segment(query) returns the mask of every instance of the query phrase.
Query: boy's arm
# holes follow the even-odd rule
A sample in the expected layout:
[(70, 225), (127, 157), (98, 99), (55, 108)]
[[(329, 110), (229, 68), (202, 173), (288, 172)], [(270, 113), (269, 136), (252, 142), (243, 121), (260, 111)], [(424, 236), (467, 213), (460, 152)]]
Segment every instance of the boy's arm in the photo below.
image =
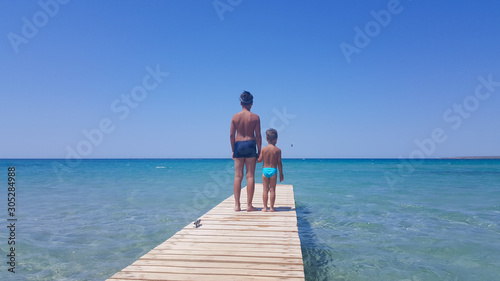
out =
[(230, 130), (230, 138), (231, 148), (231, 152), (235, 152), (234, 151), (235, 140), (236, 128), (234, 120), (234, 116), (231, 121)]
[(257, 146), (257, 156), (258, 154), (260, 159), (260, 157), (262, 144), (261, 129), (260, 123), (260, 119), (257, 115), (257, 123), (255, 127), (255, 134)]
[(258, 155), (257, 163), (258, 163), (262, 162), (263, 158), (263, 154), (261, 150)]
[(282, 167), (281, 150), (279, 150), (278, 153), (278, 167), (280, 179), (280, 181), (281, 183), (284, 179), (283, 171)]

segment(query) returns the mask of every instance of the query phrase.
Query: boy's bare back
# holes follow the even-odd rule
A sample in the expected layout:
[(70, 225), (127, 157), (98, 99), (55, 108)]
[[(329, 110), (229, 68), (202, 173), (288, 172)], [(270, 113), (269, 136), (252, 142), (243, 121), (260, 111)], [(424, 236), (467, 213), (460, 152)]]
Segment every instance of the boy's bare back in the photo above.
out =
[(258, 137), (255, 133), (257, 130), (260, 134), (260, 127), (258, 128), (260, 121), (259, 116), (247, 110), (243, 110), (233, 115), (231, 127), (231, 131), (234, 129), (237, 134), (234, 141), (239, 141), (254, 140)]
[(263, 162), (263, 167), (266, 168), (277, 168), (279, 163), (281, 162), (281, 150), (277, 147), (274, 145), (270, 144), (265, 147), (262, 150), (261, 156), (259, 157), (258, 162), (264, 161)]

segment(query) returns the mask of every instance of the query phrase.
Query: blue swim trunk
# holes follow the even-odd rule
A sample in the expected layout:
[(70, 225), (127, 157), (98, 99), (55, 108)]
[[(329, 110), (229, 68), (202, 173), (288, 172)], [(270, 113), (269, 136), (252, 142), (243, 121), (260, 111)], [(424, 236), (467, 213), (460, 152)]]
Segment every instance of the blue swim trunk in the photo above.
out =
[(233, 154), (233, 158), (246, 158), (257, 157), (256, 141), (254, 140), (249, 140), (245, 141), (239, 141), (235, 143), (234, 148)]
[(270, 178), (276, 174), (277, 173), (277, 169), (275, 168), (263, 168), (263, 175), (268, 178)]

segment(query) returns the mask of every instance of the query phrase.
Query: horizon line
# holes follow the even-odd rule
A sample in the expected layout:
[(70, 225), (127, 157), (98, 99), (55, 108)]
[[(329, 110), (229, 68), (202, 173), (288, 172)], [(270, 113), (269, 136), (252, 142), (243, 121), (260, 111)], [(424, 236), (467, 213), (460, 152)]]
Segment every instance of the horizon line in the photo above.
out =
[[(40, 157), (36, 157), (32, 158), (28, 157), (24, 158), (0, 158), (0, 160), (69, 160), (73, 161), (78, 160), (233, 160), (229, 157), (157, 157), (113, 157), (107, 158), (103, 157), (97, 158), (84, 158), (76, 159), (72, 158)], [(414, 158), (405, 158), (383, 157), (285, 157), (281, 159), (300, 160), (304, 160), (308, 159), (312, 160), (317, 159), (322, 159), (355, 160), (442, 160), (440, 159), (448, 160), (457, 159), (455, 160), (466, 159), (500, 159), (500, 156), (455, 156), (451, 157), (440, 157)]]

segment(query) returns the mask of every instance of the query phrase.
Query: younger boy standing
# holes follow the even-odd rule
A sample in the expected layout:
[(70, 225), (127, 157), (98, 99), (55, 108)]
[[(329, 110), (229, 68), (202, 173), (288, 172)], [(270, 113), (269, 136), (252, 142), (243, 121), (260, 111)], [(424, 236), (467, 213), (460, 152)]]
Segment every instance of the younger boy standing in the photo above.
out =
[(273, 212), (275, 211), (274, 207), (275, 199), (275, 192), (277, 180), (277, 173), (279, 168), (280, 182), (284, 180), (284, 176), (282, 170), (281, 150), (275, 146), (277, 142), (278, 135), (276, 129), (270, 129), (266, 131), (266, 140), (268, 141), (268, 145), (263, 148), (257, 161), (258, 162), (263, 162), (263, 198), (264, 208), (261, 210), (267, 213), (268, 194), (270, 191), (270, 211)]

